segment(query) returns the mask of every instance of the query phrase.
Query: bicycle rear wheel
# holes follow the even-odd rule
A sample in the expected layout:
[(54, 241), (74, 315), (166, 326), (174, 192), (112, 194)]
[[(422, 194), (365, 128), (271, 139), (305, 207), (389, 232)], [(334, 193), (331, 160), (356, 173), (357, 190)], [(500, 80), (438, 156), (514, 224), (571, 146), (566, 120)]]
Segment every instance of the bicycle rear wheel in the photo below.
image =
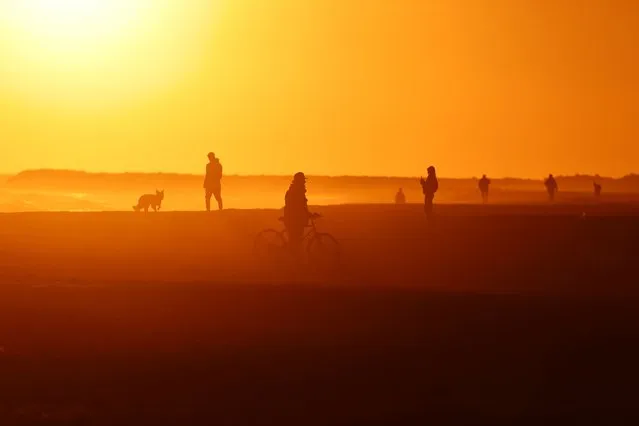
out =
[(341, 259), (341, 249), (339, 244), (333, 236), (327, 233), (317, 233), (312, 236), (307, 245), (307, 254), (309, 262), (312, 266), (327, 270), (337, 269), (340, 265)]
[(286, 241), (283, 235), (283, 233), (274, 229), (266, 229), (257, 234), (254, 241), (254, 253), (258, 258), (266, 260), (272, 260), (280, 257), (285, 253)]

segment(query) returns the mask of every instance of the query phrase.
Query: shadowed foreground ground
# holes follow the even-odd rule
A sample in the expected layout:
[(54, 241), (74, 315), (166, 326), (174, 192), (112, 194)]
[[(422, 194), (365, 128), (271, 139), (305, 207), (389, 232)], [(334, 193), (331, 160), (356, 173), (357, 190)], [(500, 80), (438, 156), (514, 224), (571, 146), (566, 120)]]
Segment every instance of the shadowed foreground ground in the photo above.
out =
[(257, 263), (251, 256), (251, 240), (257, 229), (277, 225), (278, 211), (229, 211), (209, 215), (196, 213), (139, 214), (128, 213), (0, 215), (0, 424), (88, 424), (352, 425), (421, 424), (538, 424), (550, 420), (586, 424), (633, 424), (639, 375), (637, 280), (639, 221), (632, 207), (606, 206), (540, 206), (534, 207), (442, 206), (434, 229), (425, 227), (419, 206), (350, 206), (319, 209), (326, 217), (319, 225), (344, 242), (344, 270), (328, 276), (300, 267), (286, 269)]

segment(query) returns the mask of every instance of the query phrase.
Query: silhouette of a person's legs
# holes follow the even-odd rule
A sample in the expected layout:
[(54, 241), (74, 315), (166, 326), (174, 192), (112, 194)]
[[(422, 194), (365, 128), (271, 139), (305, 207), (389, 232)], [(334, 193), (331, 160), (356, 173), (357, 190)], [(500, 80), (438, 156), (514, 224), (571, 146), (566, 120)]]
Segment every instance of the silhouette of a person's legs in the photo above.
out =
[(210, 204), (211, 198), (213, 194), (211, 190), (210, 189), (206, 189), (205, 194), (205, 199), (206, 211), (210, 211)]
[(290, 250), (292, 254), (296, 257), (301, 254), (301, 249), (304, 233), (304, 226), (287, 226), (288, 241)]
[(430, 219), (431, 220), (433, 212), (433, 202), (434, 196), (432, 195), (428, 195), (426, 196), (425, 197), (425, 201), (424, 210), (427, 218), (430, 223)]
[[(218, 205), (218, 209), (221, 210), (223, 209), (223, 202), (221, 194), (221, 189), (220, 187), (213, 189), (213, 194), (215, 198)], [(209, 199), (209, 206), (210, 204), (210, 197)]]
[(218, 205), (218, 209), (221, 210), (223, 209), (223, 202), (221, 194), (221, 186), (215, 186), (217, 187), (207, 188), (205, 194), (205, 198), (206, 210), (209, 211), (211, 210), (211, 198), (214, 197)]

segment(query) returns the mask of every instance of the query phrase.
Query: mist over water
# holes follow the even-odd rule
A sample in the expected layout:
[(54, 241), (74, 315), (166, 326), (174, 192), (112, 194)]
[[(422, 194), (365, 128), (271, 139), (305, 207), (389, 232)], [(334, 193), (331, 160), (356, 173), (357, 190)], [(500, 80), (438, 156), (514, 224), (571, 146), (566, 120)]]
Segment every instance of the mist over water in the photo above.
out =
[[(115, 193), (109, 193), (101, 191), (79, 192), (72, 192), (49, 190), (17, 190), (2, 188), (0, 192), (0, 212), (14, 212), (61, 211), (81, 212), (102, 211), (130, 211), (142, 192), (122, 191)], [(224, 194), (225, 205), (232, 209), (278, 209), (283, 207), (283, 194), (274, 192), (263, 192), (256, 194), (245, 193), (233, 194)], [(202, 191), (194, 190), (167, 192), (162, 205), (162, 211), (199, 211), (204, 209), (204, 199)], [(346, 195), (324, 194), (314, 194), (310, 200), (313, 205), (333, 205), (348, 204), (354, 201)], [(382, 201), (380, 196), (379, 203), (390, 202), (390, 198)], [(154, 189), (146, 192), (152, 193)]]
[[(141, 195), (155, 193), (155, 189), (166, 191), (162, 205), (162, 211), (200, 211), (204, 209), (203, 177), (194, 175), (149, 174), (96, 174), (68, 171), (27, 171), (14, 176), (0, 177), (0, 212), (73, 211), (130, 211)], [(398, 189), (403, 188), (408, 203), (424, 203), (418, 178), (356, 177), (311, 177), (307, 184), (309, 205), (367, 204), (392, 203)], [(237, 209), (254, 209), (259, 208), (278, 209), (283, 207), (285, 194), (290, 182), (290, 176), (228, 176), (223, 179), (223, 196), (226, 208)], [(548, 202), (541, 180), (505, 179), (493, 179), (490, 192), (490, 203), (524, 204)], [(480, 203), (481, 199), (475, 179), (441, 179), (435, 203)], [(639, 202), (639, 180), (632, 176), (624, 179), (597, 178), (603, 185), (603, 202)], [(592, 177), (584, 176), (558, 178), (560, 191), (557, 202), (591, 203), (596, 201), (592, 195)]]
[[(139, 197), (143, 192), (130, 190), (110, 192), (100, 191), (77, 192), (43, 189), (19, 190), (0, 188), (0, 212), (57, 211), (129, 211), (136, 204)], [(191, 190), (189, 191), (180, 191), (168, 192), (162, 206), (162, 211), (180, 211), (203, 210), (204, 200), (202, 191)], [(275, 193), (267, 194), (263, 193), (255, 196), (225, 195), (225, 200), (230, 208), (250, 209), (255, 208), (280, 208), (283, 204), (281, 195)], [(315, 197), (319, 204), (339, 204), (339, 200), (332, 197)], [(153, 192), (154, 188), (145, 192)]]

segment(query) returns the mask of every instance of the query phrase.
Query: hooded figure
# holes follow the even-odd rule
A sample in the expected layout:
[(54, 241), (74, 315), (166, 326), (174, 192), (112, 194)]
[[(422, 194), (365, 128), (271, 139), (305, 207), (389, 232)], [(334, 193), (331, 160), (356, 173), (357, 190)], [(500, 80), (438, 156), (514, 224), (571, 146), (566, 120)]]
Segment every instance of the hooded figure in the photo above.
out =
[(403, 188), (399, 188), (399, 189), (395, 196), (395, 203), (398, 204), (405, 204), (406, 202), (406, 198)]
[(549, 173), (549, 176), (544, 183), (545, 186), (548, 193), (549, 199), (550, 201), (554, 201), (555, 195), (558, 189), (558, 186), (556, 181), (553, 175)]
[(438, 189), (438, 181), (435, 168), (431, 165), (427, 170), (427, 174), (428, 174), (426, 179), (421, 178), (420, 181), (425, 199), (425, 204), (424, 209), (427, 217), (429, 220), (432, 216), (434, 196)]
[(205, 196), (206, 210), (210, 212), (210, 201), (212, 196), (214, 196), (218, 204), (219, 211), (223, 209), (223, 203), (221, 193), (221, 181), (223, 173), (223, 169), (219, 159), (211, 151), (208, 155), (209, 162), (206, 166), (206, 171), (205, 180), (203, 186), (205, 190)]
[(490, 178), (489, 180), (485, 174), (484, 174), (480, 180), (478, 186), (480, 190), (483, 202), (486, 203), (488, 200), (489, 187), (491, 183)]
[(594, 192), (595, 197), (600, 197), (601, 195), (602, 189), (602, 185), (596, 182), (593, 182), (593, 186)]
[(308, 225), (310, 214), (308, 210), (308, 202), (306, 196), (306, 178), (304, 174), (300, 172), (295, 174), (289, 188), (286, 193), (285, 197), (284, 218), (284, 222), (288, 235), (290, 244), (293, 249), (297, 249), (301, 243), (303, 238), (304, 228)]

